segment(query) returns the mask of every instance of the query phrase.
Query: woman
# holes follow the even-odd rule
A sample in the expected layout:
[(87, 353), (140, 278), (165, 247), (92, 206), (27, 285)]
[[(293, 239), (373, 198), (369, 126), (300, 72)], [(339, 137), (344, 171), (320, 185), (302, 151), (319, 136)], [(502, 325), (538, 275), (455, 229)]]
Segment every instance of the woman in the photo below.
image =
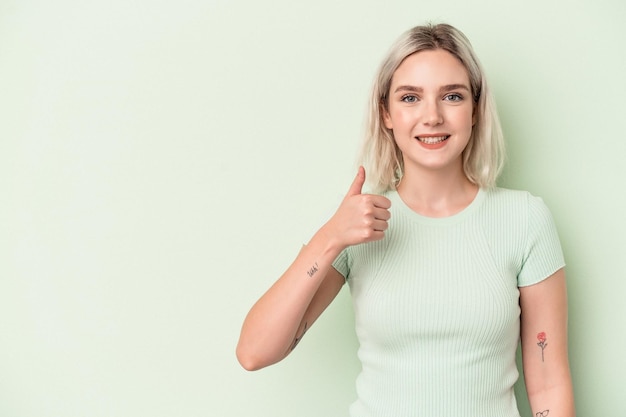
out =
[[(357, 380), (358, 399), (350, 408), (351, 416), (426, 416), (519, 417), (512, 387), (518, 377), (515, 361), (516, 348), (521, 337), (525, 381), (532, 410), (536, 416), (569, 417), (575, 416), (567, 349), (567, 307), (563, 256), (551, 215), (541, 200), (525, 192), (497, 188), (494, 184), (503, 164), (503, 142), (496, 111), (481, 67), (465, 35), (447, 24), (419, 26), (405, 33), (394, 45), (379, 70), (371, 96), (368, 134), (362, 151), (362, 166), (335, 214), (303, 248), (291, 266), (253, 307), (244, 322), (236, 354), (243, 367), (250, 370), (264, 367), (286, 358), (347, 281), (353, 298), (362, 370)], [(366, 170), (375, 193), (363, 194)]]

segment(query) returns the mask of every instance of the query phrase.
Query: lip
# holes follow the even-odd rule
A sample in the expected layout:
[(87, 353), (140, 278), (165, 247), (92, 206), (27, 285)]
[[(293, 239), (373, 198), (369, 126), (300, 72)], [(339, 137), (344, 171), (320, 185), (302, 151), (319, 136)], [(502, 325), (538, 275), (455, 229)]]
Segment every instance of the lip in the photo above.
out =
[(416, 138), (424, 138), (435, 137), (450, 136), (450, 134), (448, 133), (443, 132), (439, 133), (436, 133), (420, 134), (413, 136)]
[[(414, 137), (422, 147), (432, 150), (441, 148), (445, 146), (447, 142), (451, 135), (446, 133), (431, 133), (418, 135)], [(444, 139), (431, 143), (427, 142), (422, 139), (428, 139), (429, 138), (442, 138)]]
[[(451, 135), (447, 133), (425, 133), (427, 134), (417, 135), (413, 137), (421, 147), (425, 149), (432, 150), (438, 149), (442, 148), (447, 145)], [(443, 138), (441, 139), (434, 139), (436, 138)], [(430, 142), (428, 141), (430, 138)]]

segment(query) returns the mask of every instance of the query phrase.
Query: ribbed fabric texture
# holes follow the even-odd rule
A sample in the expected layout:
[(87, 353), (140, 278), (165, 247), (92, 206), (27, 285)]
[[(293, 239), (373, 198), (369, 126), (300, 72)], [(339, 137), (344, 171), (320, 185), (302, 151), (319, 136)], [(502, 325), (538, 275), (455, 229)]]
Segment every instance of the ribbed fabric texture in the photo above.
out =
[(386, 195), (392, 201), (390, 226), (383, 240), (348, 248), (335, 260), (334, 267), (347, 278), (352, 293), (362, 370), (357, 380), (357, 400), (350, 408), (351, 417), (519, 417), (513, 389), (518, 373), (515, 362), (516, 349), (519, 342), (519, 287), (540, 282), (565, 265), (555, 226), (549, 211), (540, 199), (523, 192), (501, 189), (479, 191), (473, 202), (462, 212), (447, 218), (430, 218), (418, 215), (406, 206), (395, 191)]

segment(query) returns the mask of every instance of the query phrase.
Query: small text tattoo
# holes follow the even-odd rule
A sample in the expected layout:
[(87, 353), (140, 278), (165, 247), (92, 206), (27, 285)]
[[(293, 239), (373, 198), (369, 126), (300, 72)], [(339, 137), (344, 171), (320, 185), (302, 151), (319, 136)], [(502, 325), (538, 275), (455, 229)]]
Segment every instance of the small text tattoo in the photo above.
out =
[(304, 327), (301, 335), (300, 336), (295, 338), (290, 349), (290, 351), (293, 351), (304, 336), (307, 331), (307, 327), (308, 323), (306, 321), (304, 324)]
[(541, 349), (542, 359), (542, 363), (544, 360), (544, 350), (547, 346), (548, 345), (547, 341), (547, 337), (545, 332), (541, 332), (537, 334), (537, 338), (538, 342), (537, 344)]
[(541, 412), (538, 412), (534, 415), (537, 417), (547, 417), (549, 414), (549, 410), (545, 410)]
[(307, 272), (308, 276), (311, 277), (318, 271), (318, 266), (317, 261)]

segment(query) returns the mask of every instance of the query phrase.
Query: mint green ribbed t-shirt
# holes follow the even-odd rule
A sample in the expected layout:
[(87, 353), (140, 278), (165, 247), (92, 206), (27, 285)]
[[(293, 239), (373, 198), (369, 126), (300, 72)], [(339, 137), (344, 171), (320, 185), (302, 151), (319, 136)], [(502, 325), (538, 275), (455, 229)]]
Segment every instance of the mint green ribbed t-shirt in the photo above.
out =
[(385, 194), (392, 201), (390, 225), (383, 240), (349, 247), (332, 264), (347, 280), (352, 295), (362, 370), (357, 379), (357, 399), (350, 408), (351, 417), (519, 417), (513, 387), (518, 377), (515, 359), (520, 330), (519, 287), (538, 283), (565, 265), (553, 218), (542, 200), (525, 192), (497, 188), (489, 190), (480, 189), (472, 203), (458, 214), (444, 218), (432, 218), (421, 216), (408, 208), (395, 191)]

